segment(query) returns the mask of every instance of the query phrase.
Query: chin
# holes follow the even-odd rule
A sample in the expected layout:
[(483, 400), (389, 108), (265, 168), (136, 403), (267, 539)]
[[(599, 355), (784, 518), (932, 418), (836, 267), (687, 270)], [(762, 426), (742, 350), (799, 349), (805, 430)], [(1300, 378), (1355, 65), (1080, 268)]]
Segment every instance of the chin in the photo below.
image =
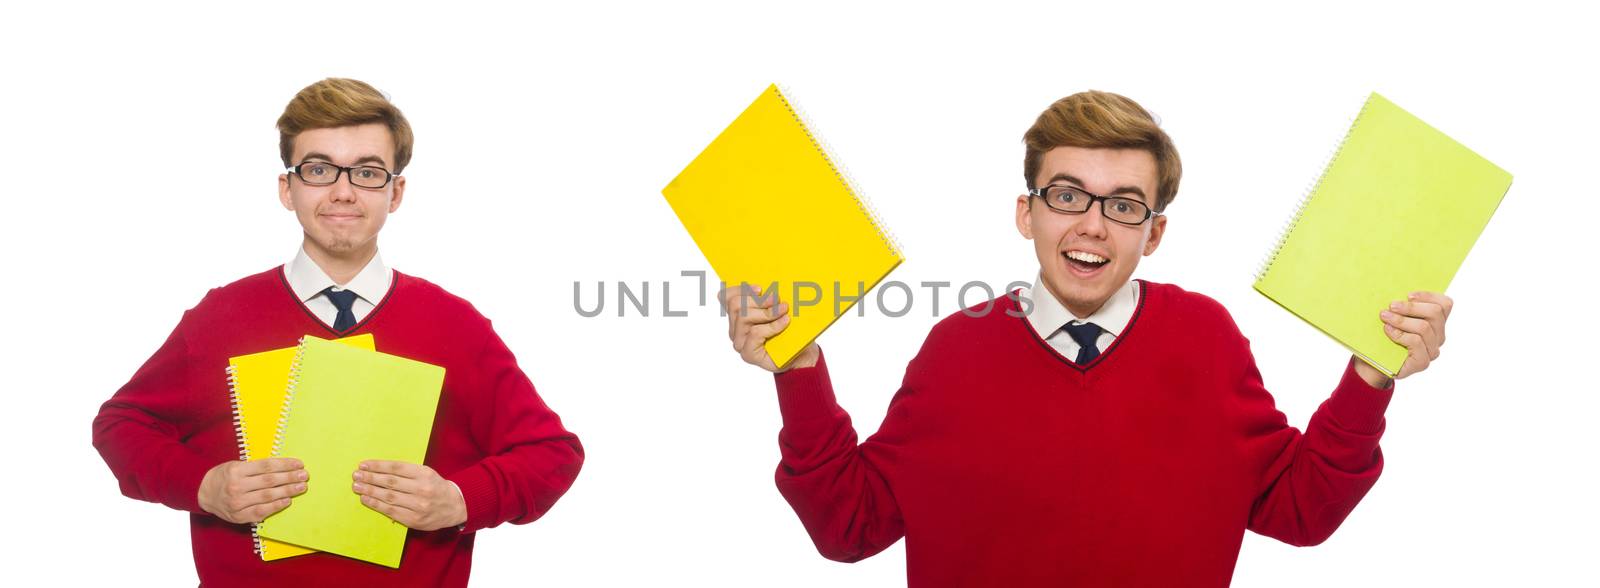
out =
[(333, 253), (341, 253), (350, 252), (358, 249), (358, 242), (354, 238), (339, 236), (328, 236), (320, 238), (313, 238), (313, 241), (324, 250)]

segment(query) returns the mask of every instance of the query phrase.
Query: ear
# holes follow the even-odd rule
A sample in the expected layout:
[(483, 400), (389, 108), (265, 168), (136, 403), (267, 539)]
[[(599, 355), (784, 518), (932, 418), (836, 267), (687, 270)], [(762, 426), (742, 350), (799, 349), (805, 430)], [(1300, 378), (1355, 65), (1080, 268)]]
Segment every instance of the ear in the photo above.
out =
[(290, 196), (289, 183), (289, 178), (288, 174), (280, 174), (278, 178), (278, 186), (280, 202), (286, 210), (294, 211), (293, 201)]
[(402, 201), (406, 185), (406, 178), (403, 176), (395, 176), (393, 179), (393, 191), (390, 200), (388, 212), (393, 213), (399, 208)]
[(1158, 215), (1152, 217), (1149, 232), (1143, 251), (1143, 256), (1148, 256), (1154, 253), (1162, 239), (1166, 227), (1167, 219), (1167, 215)]
[(1032, 240), (1031, 213), (1031, 198), (1026, 194), (1018, 197), (1016, 203), (1016, 226), (1018, 231), (1025, 239)]

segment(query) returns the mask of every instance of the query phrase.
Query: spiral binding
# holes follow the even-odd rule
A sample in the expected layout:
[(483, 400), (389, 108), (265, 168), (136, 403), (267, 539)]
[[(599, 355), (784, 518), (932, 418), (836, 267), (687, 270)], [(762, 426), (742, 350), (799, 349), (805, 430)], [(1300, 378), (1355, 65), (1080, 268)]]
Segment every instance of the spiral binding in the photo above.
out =
[[(305, 350), (305, 337), (299, 340), (295, 356), (288, 374), (284, 399), (275, 431), (271, 454), (272, 458), (280, 455), (282, 446), (286, 423), (289, 416), (296, 387), (298, 383)], [(265, 559), (264, 547), (259, 533), (260, 523), (252, 523), (251, 528), (252, 541), (255, 554)], [(230, 385), (232, 381), (232, 371), (230, 367)], [(235, 411), (238, 415), (237, 401)], [(236, 415), (236, 423), (240, 422)]]
[[(234, 438), (238, 440), (238, 461), (247, 463), (250, 458), (250, 437), (245, 432), (245, 410), (238, 402), (238, 376), (237, 371), (231, 363), (227, 368), (227, 402), (234, 407)], [(261, 535), (256, 534), (256, 522), (250, 522), (250, 544), (256, 554), (261, 554)]]
[[(236, 367), (230, 364), (225, 370), (230, 397), (230, 402), (233, 415), (233, 423), (239, 448), (239, 459), (246, 462), (250, 459), (247, 435), (243, 420), (243, 413), (239, 394)], [(263, 549), (256, 523), (251, 523), (251, 530), (253, 552), (258, 555), (262, 555)]]
[(898, 257), (904, 257), (899, 244), (864, 193), (860, 190), (847, 170), (838, 162), (833, 153), (812, 122), (792, 99), (793, 93), (788, 87), (780, 85), (775, 89), (777, 96), (791, 114), (840, 181), (852, 195), (858, 207), (877, 231), (884, 244)]
[(1347, 127), (1345, 133), (1325, 158), (1315, 179), (1308, 184), (1302, 196), (1294, 207), (1293, 213), (1285, 223), (1274, 244), (1263, 258), (1255, 275), (1256, 282), (1262, 280), (1275, 261), (1297, 224), (1310, 200), (1325, 179), (1329, 169), (1338, 158), (1351, 134), (1371, 103), (1370, 95)]
[(278, 457), (281, 452), (287, 419), (289, 418), (296, 389), (299, 382), (305, 350), (305, 340), (303, 336), (299, 341), (295, 356), (288, 374), (285, 396), (276, 427), (272, 449), (272, 457)]
[(248, 448), (248, 438), (244, 426), (242, 409), (239, 396), (237, 379), (235, 366), (229, 365), (225, 370), (229, 390), (233, 424), (239, 449), (239, 460), (246, 461), (250, 459)]

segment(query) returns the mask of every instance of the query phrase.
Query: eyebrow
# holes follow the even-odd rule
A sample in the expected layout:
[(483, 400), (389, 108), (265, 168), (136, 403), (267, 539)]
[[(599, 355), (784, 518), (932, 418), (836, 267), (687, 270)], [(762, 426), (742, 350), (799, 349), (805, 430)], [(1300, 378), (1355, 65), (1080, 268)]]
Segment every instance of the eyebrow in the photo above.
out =
[[(1141, 188), (1135, 186), (1128, 185), (1117, 187), (1103, 196), (1113, 196), (1129, 194), (1135, 195), (1139, 197), (1141, 201), (1148, 202), (1147, 197)], [(1087, 184), (1075, 177), (1065, 173), (1057, 173), (1050, 180), (1046, 182), (1047, 185), (1062, 181), (1068, 182), (1074, 184), (1081, 189)]]
[[(379, 156), (375, 155), (366, 155), (357, 159), (352, 165), (352, 167), (372, 163), (376, 163), (383, 167), (387, 167), (387, 162)], [(318, 152), (308, 152), (302, 159), (302, 161), (314, 159), (323, 160), (332, 163), (334, 158)]]

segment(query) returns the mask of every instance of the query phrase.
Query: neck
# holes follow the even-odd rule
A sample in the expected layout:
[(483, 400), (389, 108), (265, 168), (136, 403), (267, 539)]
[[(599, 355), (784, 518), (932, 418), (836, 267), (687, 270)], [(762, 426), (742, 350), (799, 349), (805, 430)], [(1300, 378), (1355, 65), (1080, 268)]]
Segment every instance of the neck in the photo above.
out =
[(1085, 320), (1092, 316), (1095, 312), (1099, 310), (1099, 307), (1091, 309), (1075, 308), (1071, 306), (1066, 306), (1069, 312), (1078, 320)]
[(303, 247), (308, 256), (328, 277), (341, 286), (349, 283), (374, 257), (377, 249), (375, 239), (361, 247), (347, 251), (334, 252), (322, 248), (308, 238), (303, 241)]
[(1090, 317), (1104, 305), (1103, 301), (1099, 306), (1092, 308), (1076, 307), (1066, 303), (1057, 298), (1070, 313), (1078, 320), (1085, 320)]

